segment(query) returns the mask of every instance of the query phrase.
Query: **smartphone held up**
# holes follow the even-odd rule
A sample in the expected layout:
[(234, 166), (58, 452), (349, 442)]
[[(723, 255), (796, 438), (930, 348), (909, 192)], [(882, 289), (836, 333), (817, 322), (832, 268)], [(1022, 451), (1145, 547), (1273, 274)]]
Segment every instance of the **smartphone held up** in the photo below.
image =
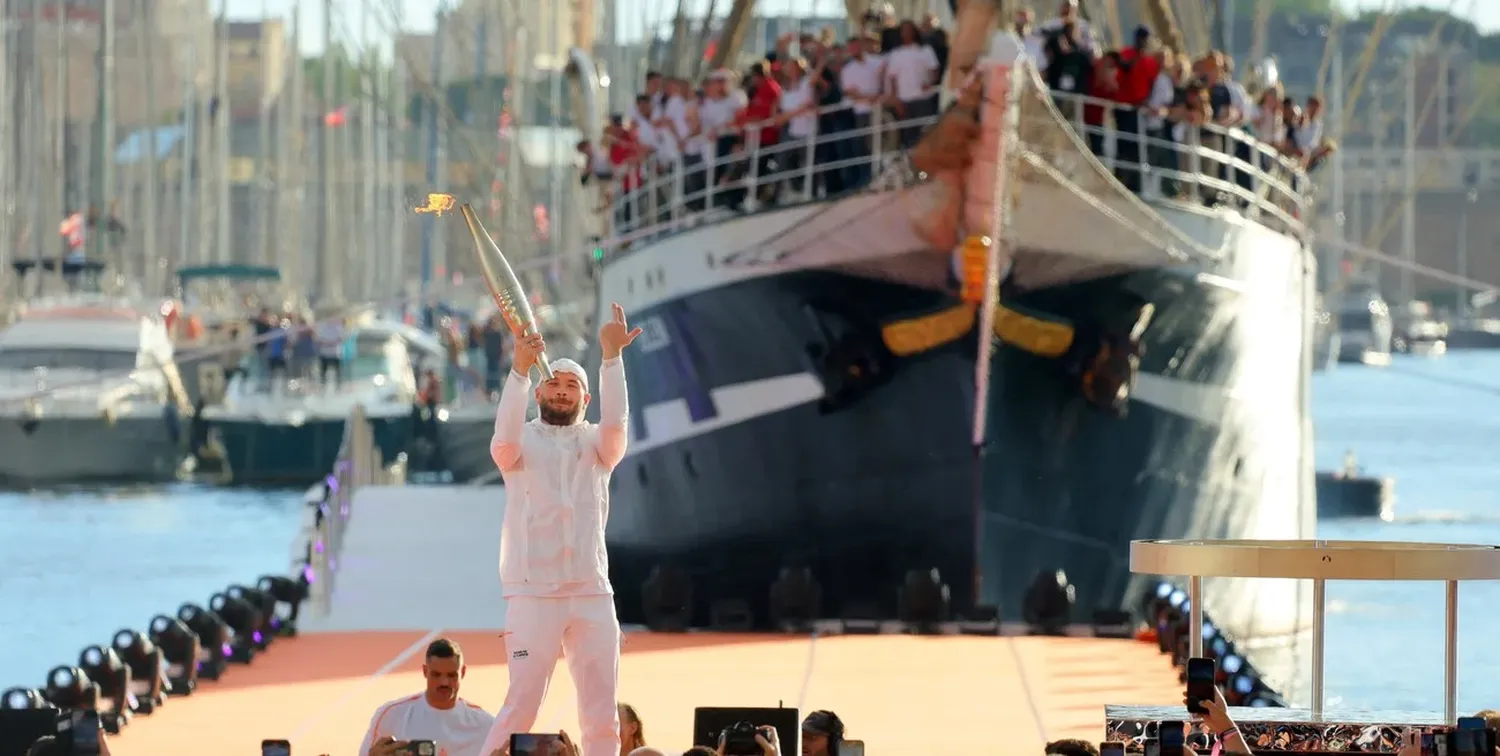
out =
[(1217, 694), (1215, 683), (1217, 668), (1215, 660), (1201, 657), (1187, 659), (1186, 666), (1186, 706), (1189, 714), (1202, 715), (1208, 713), (1203, 702), (1215, 700)]

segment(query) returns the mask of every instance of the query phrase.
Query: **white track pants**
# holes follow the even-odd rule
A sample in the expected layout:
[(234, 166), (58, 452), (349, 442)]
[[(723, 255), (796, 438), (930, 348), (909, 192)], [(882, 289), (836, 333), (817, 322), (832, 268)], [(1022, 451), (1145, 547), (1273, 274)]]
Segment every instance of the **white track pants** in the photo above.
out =
[(513, 733), (531, 733), (559, 656), (565, 656), (577, 693), (578, 715), (582, 732), (577, 736), (584, 756), (619, 756), (620, 734), (617, 710), (617, 691), (621, 636), (612, 595), (555, 598), (520, 596), (508, 600), (505, 640), (508, 656), (509, 685), (505, 701), (478, 756), (487, 756), (507, 742)]

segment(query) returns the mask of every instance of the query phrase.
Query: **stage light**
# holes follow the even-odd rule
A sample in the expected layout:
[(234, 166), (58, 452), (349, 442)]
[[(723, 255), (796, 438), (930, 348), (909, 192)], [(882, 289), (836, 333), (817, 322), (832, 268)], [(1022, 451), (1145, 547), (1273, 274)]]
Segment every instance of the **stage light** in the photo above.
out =
[(130, 692), (134, 698), (133, 710), (139, 713), (149, 715), (164, 701), (165, 678), (164, 673), (165, 663), (164, 654), (145, 634), (129, 629), (122, 629), (115, 634), (113, 645), (115, 651), (130, 670)]
[(42, 691), (36, 689), (18, 688), (13, 688), (0, 693), (0, 709), (19, 710), (26, 710), (44, 708), (48, 708), (50, 705)]
[(1233, 653), (1226, 653), (1220, 657), (1220, 670), (1226, 675), (1233, 675), (1241, 671), (1244, 661), (1243, 657)]
[(950, 589), (941, 579), (940, 571), (936, 568), (909, 570), (902, 585), (898, 590), (898, 618), (919, 633), (935, 633), (939, 624), (948, 620), (951, 609)]
[(288, 609), (284, 618), (278, 618), (277, 634), (287, 637), (296, 636), (296, 623), (299, 616), (301, 603), (308, 598), (308, 584), (303, 580), (294, 580), (281, 576), (262, 576), (257, 583), (258, 589), (274, 598), (277, 603), (287, 605)]
[(749, 632), (754, 629), (754, 614), (748, 602), (742, 599), (722, 599), (711, 602), (710, 607), (709, 629), (720, 632)]
[(1031, 584), (1026, 591), (1023, 600), (1023, 618), (1029, 626), (1030, 633), (1044, 635), (1063, 635), (1070, 621), (1076, 598), (1075, 588), (1068, 582), (1066, 574), (1063, 570), (1042, 570), (1035, 575)]
[(47, 685), (44, 695), (47, 701), (61, 709), (80, 710), (84, 709), (97, 710), (100, 693), (99, 686), (92, 681), (83, 670), (76, 667), (60, 666), (50, 671), (47, 676)]
[(196, 687), (200, 654), (202, 647), (199, 637), (182, 620), (164, 615), (158, 615), (151, 620), (149, 627), (149, 638), (161, 652), (166, 662), (164, 673), (167, 681), (167, 690), (171, 695), (190, 695)]
[(660, 564), (653, 567), (642, 586), (643, 612), (648, 628), (656, 632), (684, 632), (691, 622), (692, 602), (692, 587), (690, 579), (684, 571), (674, 566)]
[(230, 646), (231, 631), (220, 616), (195, 604), (188, 603), (179, 608), (177, 617), (197, 636), (201, 650), (197, 666), (197, 676), (207, 680), (217, 680), (225, 669), (227, 660), (233, 652)]
[(130, 669), (113, 649), (95, 645), (86, 648), (80, 654), (78, 666), (98, 686), (100, 702), (105, 705), (96, 707), (107, 732), (116, 733), (130, 720), (132, 678)]
[(231, 599), (239, 599), (254, 609), (253, 619), (254, 624), (250, 632), (255, 648), (262, 651), (266, 649), (276, 634), (279, 623), (275, 615), (277, 600), (266, 592), (240, 585), (231, 585), (224, 594)]
[(257, 634), (262, 622), (257, 609), (242, 598), (233, 598), (221, 592), (211, 595), (208, 604), (209, 609), (221, 618), (230, 631), (228, 644), (230, 651), (228, 655), (231, 662), (247, 664), (252, 661), (258, 646)]
[(820, 615), (822, 594), (820, 585), (813, 575), (811, 568), (806, 566), (782, 567), (777, 580), (770, 586), (769, 605), (772, 625), (785, 632), (806, 632)]

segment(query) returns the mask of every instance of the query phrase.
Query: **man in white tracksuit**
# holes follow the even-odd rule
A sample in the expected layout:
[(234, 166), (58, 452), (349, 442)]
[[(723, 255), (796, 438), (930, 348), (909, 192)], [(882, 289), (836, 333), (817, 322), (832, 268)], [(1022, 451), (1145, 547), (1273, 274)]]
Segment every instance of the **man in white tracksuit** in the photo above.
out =
[(526, 422), (530, 371), (545, 346), (539, 334), (517, 338), (511, 370), (501, 394), (490, 451), (506, 482), (506, 509), (501, 538), (500, 575), (508, 605), (505, 634), (510, 679), (505, 701), (480, 752), (486, 756), (508, 745), (511, 734), (531, 732), (560, 654), (565, 656), (577, 690), (583, 756), (619, 756), (620, 741), (617, 711), (617, 681), (621, 637), (609, 580), (605, 542), (609, 475), (627, 451), (628, 407), (621, 351), (642, 332), (627, 326), (623, 309), (615, 303), (612, 319), (601, 327), (600, 422), (596, 425), (582, 420), (590, 398), (587, 374), (575, 361), (562, 359), (550, 363), (555, 376), (535, 388), (539, 418)]

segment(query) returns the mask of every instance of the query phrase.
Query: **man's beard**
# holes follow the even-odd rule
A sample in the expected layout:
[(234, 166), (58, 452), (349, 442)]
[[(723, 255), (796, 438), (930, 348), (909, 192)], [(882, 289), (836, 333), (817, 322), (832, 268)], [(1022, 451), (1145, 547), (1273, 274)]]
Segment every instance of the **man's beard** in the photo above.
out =
[(538, 403), (539, 417), (544, 423), (559, 426), (565, 426), (575, 424), (581, 415), (583, 408), (581, 404), (567, 409), (559, 409), (544, 403)]

